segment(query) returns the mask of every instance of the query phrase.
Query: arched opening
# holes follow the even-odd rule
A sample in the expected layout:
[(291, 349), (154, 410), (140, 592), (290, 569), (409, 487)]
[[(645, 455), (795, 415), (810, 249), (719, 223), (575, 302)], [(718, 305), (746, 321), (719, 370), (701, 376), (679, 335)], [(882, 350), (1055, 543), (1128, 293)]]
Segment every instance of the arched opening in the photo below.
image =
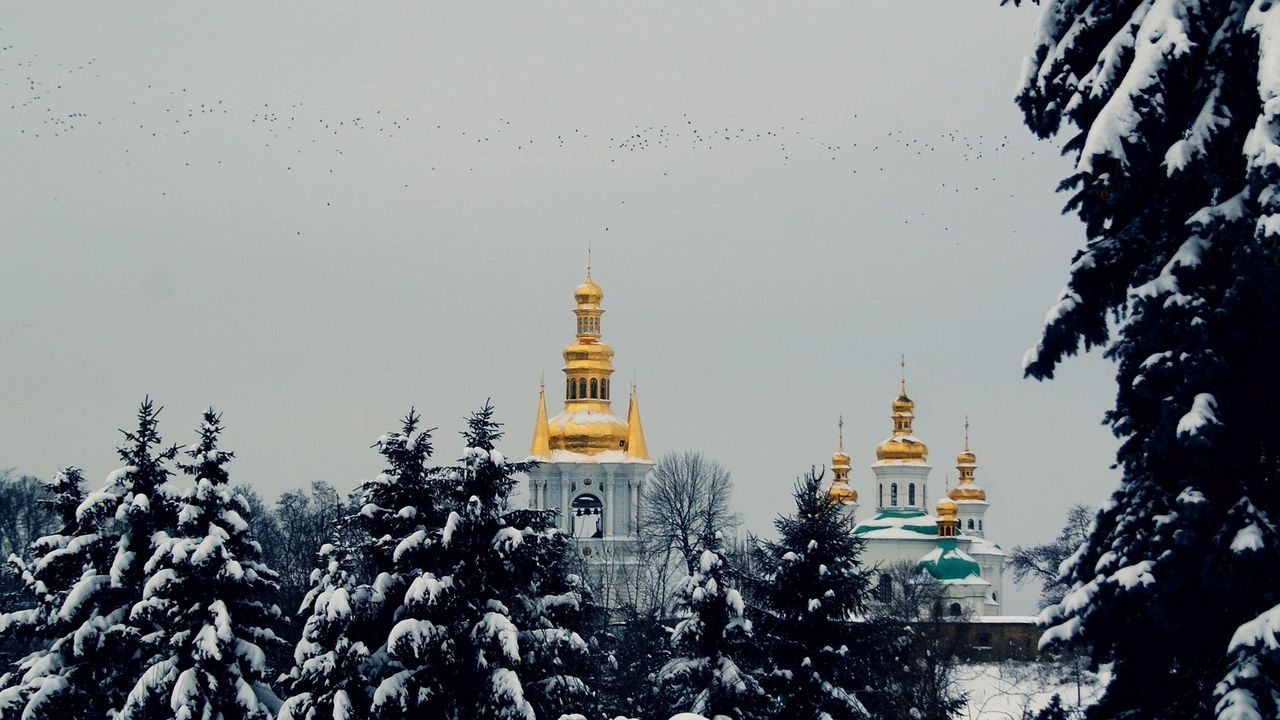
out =
[(897, 483), (892, 483), (890, 490), (890, 503), (893, 507), (898, 505), (898, 488)]
[(978, 524), (978, 529), (979, 531), (983, 531), (983, 527), (982, 526), (983, 524), (981, 519), (979, 519)]
[(609, 397), (608, 389), (609, 385), (609, 380), (605, 378), (601, 380), (601, 390), (600, 394), (602, 399), (608, 399)]
[(884, 504), (884, 488), (882, 484), (878, 484), (878, 506), (883, 508)]
[(914, 506), (916, 503), (916, 487), (915, 483), (910, 483), (908, 491), (908, 504)]
[(879, 601), (885, 603), (891, 602), (893, 598), (893, 579), (887, 574), (882, 574), (877, 589), (877, 596)]
[(580, 378), (578, 381), (578, 398), (583, 399), (587, 399), (587, 383), (585, 378)]
[(590, 398), (594, 399), (598, 399), (598, 381), (595, 377), (590, 380)]
[(570, 399), (577, 399), (576, 384), (572, 378), (567, 381), (568, 386), (567, 393), (567, 397)]
[(973, 519), (969, 519), (967, 523), (967, 529), (972, 530), (974, 530), (975, 526)]
[(573, 537), (582, 538), (603, 538), (603, 504), (597, 496), (590, 494), (581, 494), (574, 498), (571, 504), (571, 510), (572, 520), (571, 533)]
[(963, 613), (961, 605), (957, 602), (953, 602), (950, 606), (948, 612), (951, 617), (960, 617)]

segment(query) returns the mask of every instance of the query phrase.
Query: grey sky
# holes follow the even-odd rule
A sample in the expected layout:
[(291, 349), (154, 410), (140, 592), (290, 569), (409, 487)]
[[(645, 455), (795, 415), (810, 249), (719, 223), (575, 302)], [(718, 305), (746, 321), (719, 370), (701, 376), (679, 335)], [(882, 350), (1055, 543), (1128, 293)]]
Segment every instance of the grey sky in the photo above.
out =
[[(952, 468), (968, 413), (994, 539), (1007, 547), (1051, 538), (1071, 502), (1100, 503), (1115, 484), (1114, 441), (1099, 421), (1113, 394), (1108, 365), (1095, 357), (1069, 363), (1052, 384), (1021, 380), (1020, 365), (1083, 233), (1053, 190), (1069, 164), (1023, 128), (1011, 98), (1037, 9), (948, 0), (914, 2), (557, 4), (482, 6), (323, 4), (14, 4), (0, 27), (0, 339), (0, 465), (47, 477), (59, 465), (81, 464), (96, 483), (115, 466), (113, 448), (145, 393), (162, 403), (165, 438), (187, 442), (205, 404), (223, 410), (234, 478), (270, 495), (323, 478), (346, 490), (379, 469), (370, 442), (414, 405), (436, 426), (440, 461), (457, 457), (462, 416), (491, 396), (509, 431), (507, 454), (527, 452), (540, 374), (558, 389), (561, 347), (572, 337), (572, 290), (582, 278), (587, 238), (595, 243), (595, 278), (605, 290), (604, 339), (615, 347), (616, 383), (637, 379), (648, 444), (653, 453), (696, 447), (731, 468), (748, 529), (766, 533), (800, 472), (830, 459), (840, 412), (867, 512), (874, 446), (887, 435), (901, 353), (918, 413), (917, 434), (930, 445), (935, 497)], [(1030, 611), (1035, 592), (1019, 592), (1007, 610)]]

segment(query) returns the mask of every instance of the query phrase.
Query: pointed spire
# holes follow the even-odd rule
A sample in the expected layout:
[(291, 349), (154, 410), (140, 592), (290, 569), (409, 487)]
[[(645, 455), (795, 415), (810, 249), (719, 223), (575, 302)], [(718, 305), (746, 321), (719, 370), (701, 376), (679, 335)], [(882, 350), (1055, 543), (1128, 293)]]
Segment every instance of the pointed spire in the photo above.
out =
[(843, 417), (840, 413), (838, 421), (838, 452), (843, 453)]
[(970, 452), (969, 447), (969, 429), (970, 425), (968, 416), (966, 414), (964, 425), (964, 437), (963, 452), (967, 453)]
[(627, 421), (626, 456), (630, 458), (648, 460), (649, 456), (645, 442), (640, 415), (636, 390), (633, 384), (631, 391), (629, 402)]
[(591, 241), (589, 237), (587, 240), (587, 255), (586, 278), (589, 282), (591, 278), (592, 254)]
[(531, 445), (530, 454), (533, 457), (545, 460), (550, 460), (550, 433), (545, 400), (545, 389), (540, 381), (540, 387), (533, 439)]
[(905, 382), (905, 354), (900, 355), (900, 398), (906, 398), (907, 396)]

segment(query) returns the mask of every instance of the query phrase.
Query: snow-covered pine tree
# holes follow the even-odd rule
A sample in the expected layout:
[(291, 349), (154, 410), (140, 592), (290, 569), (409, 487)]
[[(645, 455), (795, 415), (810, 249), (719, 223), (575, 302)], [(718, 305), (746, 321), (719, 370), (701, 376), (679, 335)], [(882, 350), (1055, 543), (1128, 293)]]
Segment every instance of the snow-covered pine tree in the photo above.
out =
[[(76, 510), (84, 498), (83, 475), (79, 468), (68, 467), (56, 473), (47, 488), (49, 497), (38, 501), (47, 505), (56, 520), (58, 531), (32, 541), (27, 553), (29, 559), (13, 554), (7, 560), (10, 572), (18, 578), (20, 585), (16, 593), (21, 605), (0, 616), (0, 635), (16, 654), (5, 658), (5, 668), (0, 674), (0, 688), (8, 688), (14, 679), (8, 663), (20, 661), (31, 650), (38, 651), (31, 657), (41, 657), (50, 637), (48, 625), (56, 616), (72, 586), (81, 575), (80, 555), (66, 551), (68, 546), (77, 533)], [(0, 694), (0, 703), (4, 702), (5, 695)], [(14, 690), (6, 697), (14, 697)]]
[(1088, 239), (1073, 261), (1067, 286), (1047, 316), (1042, 340), (1024, 359), (1027, 375), (1050, 379), (1058, 362), (1081, 349), (1110, 343), (1106, 354), (1118, 364), (1116, 404), (1106, 417), (1120, 439), (1121, 486), (1098, 514), (1088, 540), (1064, 569), (1074, 589), (1042, 614), (1046, 642), (1082, 640), (1100, 660), (1115, 660), (1113, 680), (1091, 716), (1262, 718), (1280, 716), (1280, 583), (1269, 581), (1280, 562), (1280, 440), (1275, 411), (1280, 397), (1280, 358), (1267, 341), (1280, 336), (1280, 5), (1268, 0), (1046, 0), (1018, 100), (1030, 128), (1043, 138), (1074, 125), (1063, 151), (1075, 157), (1075, 171), (1061, 186), (1072, 193), (1067, 207), (1083, 219)]
[(724, 715), (734, 718), (753, 718), (767, 715), (770, 700), (762, 688), (752, 623), (745, 615), (743, 598), (732, 582), (730, 570), (720, 549), (721, 538), (718, 534), (704, 539), (704, 549), (691, 573), (682, 580), (676, 594), (677, 612), (686, 615), (675, 627), (671, 637), (673, 656), (655, 676), (657, 694), (668, 713), (690, 712), (709, 717)]
[(367, 717), (370, 702), (369, 651), (364, 641), (368, 603), (369, 586), (360, 584), (351, 570), (351, 549), (329, 543), (318, 550), (322, 567), (313, 572), (313, 586), (304, 599), (300, 612), (308, 613), (303, 632), (294, 652), (294, 667), (280, 681), (288, 694), (278, 713), (278, 720), (356, 720)]
[[(24, 620), (37, 635), (48, 639), (49, 645), (21, 661), (0, 690), (0, 716), (35, 720), (69, 718), (102, 718), (119, 709), (143, 670), (142, 642), (155, 628), (129, 614), (142, 595), (143, 567), (151, 552), (152, 534), (167, 527), (169, 511), (160, 488), (171, 473), (167, 465), (178, 449), (162, 448), (156, 420), (160, 411), (148, 397), (139, 408), (137, 429), (127, 432), (118, 454), (124, 466), (108, 475), (106, 487), (89, 494), (77, 508), (74, 520), (60, 537), (40, 545), (46, 551), (30, 563), (28, 590), (36, 595), (36, 607)], [(75, 478), (68, 476), (59, 495), (64, 512), (74, 496)]]
[(871, 629), (866, 611), (871, 582), (857, 562), (865, 543), (852, 532), (852, 520), (821, 490), (821, 473), (811, 471), (798, 481), (794, 491), (796, 513), (774, 520), (781, 539), (756, 545), (752, 552), (758, 572), (752, 606), (760, 606), (756, 631), (767, 657), (764, 687), (773, 700), (773, 716), (803, 720), (868, 718), (868, 711), (856, 694), (862, 688), (879, 686), (884, 670), (872, 655), (881, 653), (867, 642)]
[(198, 442), (184, 449), (189, 460), (178, 465), (194, 485), (169, 499), (176, 510), (176, 525), (171, 532), (155, 532), (155, 549), (145, 567), (146, 577), (141, 599), (130, 614), (158, 628), (144, 640), (150, 655), (148, 665), (131, 692), (120, 715), (123, 720), (270, 720), (278, 703), (263, 681), (266, 672), (264, 646), (278, 641), (269, 625), (280, 615), (271, 598), (276, 588), (274, 572), (261, 561), (261, 547), (251, 536), (247, 522), (248, 504), (230, 488), (227, 467), (234, 454), (219, 448), (219, 437), (223, 430), (220, 416), (211, 407), (203, 413)]
[(295, 666), (283, 680), (289, 695), (281, 710), (281, 720), (300, 720), (367, 717), (373, 699), (372, 690), (386, 660), (384, 652), (378, 652), (391, 627), (399, 601), (425, 561), (421, 554), (430, 546), (430, 533), (441, 525), (439, 472), (428, 465), (432, 450), (430, 430), (419, 430), (420, 416), (411, 408), (398, 431), (386, 433), (373, 444), (387, 464), (377, 477), (361, 485), (353, 495), (358, 512), (339, 521), (334, 529), (333, 542), (321, 549), (322, 568), (313, 572), (313, 587), (304, 599), (300, 612), (309, 614), (295, 652)]
[(527, 464), (508, 462), (495, 446), (502, 434), (488, 403), (469, 418), (463, 464), (442, 476), (446, 493), (442, 507), (450, 508), (443, 525), (412, 544), (420, 573), (407, 588), (397, 623), (386, 638), (389, 672), (375, 691), (374, 708), (377, 717), (479, 718), (497, 720), (533, 720), (538, 717), (555, 718), (566, 713), (592, 713), (593, 697), (583, 678), (587, 671), (588, 645), (578, 633), (585, 589), (578, 577), (567, 573), (568, 540), (553, 526), (548, 512), (507, 511), (507, 499), (516, 481), (512, 474), (527, 471)]

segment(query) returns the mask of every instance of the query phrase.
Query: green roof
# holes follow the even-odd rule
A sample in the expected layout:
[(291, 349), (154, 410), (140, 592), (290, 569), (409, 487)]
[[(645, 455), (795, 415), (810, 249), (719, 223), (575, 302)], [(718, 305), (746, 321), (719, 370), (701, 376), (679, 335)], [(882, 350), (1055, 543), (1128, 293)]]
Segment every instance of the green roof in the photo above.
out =
[(939, 538), (938, 547), (921, 558), (917, 564), (917, 568), (928, 571), (931, 575), (939, 580), (959, 580), (972, 576), (981, 577), (981, 569), (979, 564), (971, 557), (956, 547), (956, 540), (952, 538)]
[(923, 509), (917, 508), (904, 507), (902, 508), (884, 508), (873, 518), (863, 523), (859, 523), (854, 529), (854, 534), (863, 534), (879, 530), (892, 529), (899, 529), (916, 533), (927, 536), (937, 536), (937, 525), (931, 520), (925, 524), (907, 522), (916, 519), (925, 519), (929, 517)]

